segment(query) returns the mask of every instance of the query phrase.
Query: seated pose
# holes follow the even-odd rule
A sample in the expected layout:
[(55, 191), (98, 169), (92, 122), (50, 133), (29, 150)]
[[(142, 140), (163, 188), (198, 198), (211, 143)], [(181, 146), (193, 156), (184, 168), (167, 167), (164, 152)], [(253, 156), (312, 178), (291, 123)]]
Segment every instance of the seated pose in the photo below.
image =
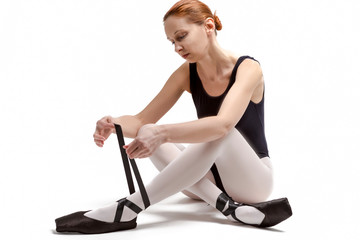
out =
[[(232, 221), (259, 227), (269, 227), (277, 224), (292, 215), (290, 206), (286, 198), (264, 202), (272, 192), (273, 184), (273, 173), (264, 131), (264, 81), (262, 71), (258, 61), (249, 56), (238, 56), (220, 47), (216, 36), (222, 25), (218, 17), (210, 11), (208, 6), (198, 0), (180, 0), (163, 17), (166, 36), (174, 46), (176, 53), (186, 60), (170, 77), (160, 92), (141, 112), (134, 116), (127, 115), (116, 118), (106, 116), (97, 122), (94, 140), (97, 146), (102, 147), (106, 139), (115, 132), (114, 123), (121, 126), (126, 137), (135, 139), (124, 147), (129, 158), (149, 158), (160, 172), (145, 188), (151, 205), (155, 204), (181, 191), (191, 198), (200, 199), (217, 209)], [(144, 204), (140, 191), (136, 192), (112, 204), (92, 211), (78, 212), (56, 219), (56, 231), (61, 232), (100, 233), (136, 228), (136, 216), (150, 204)], [(198, 119), (189, 122), (159, 125), (155, 124), (177, 101), (184, 91), (191, 93), (197, 111)], [(188, 147), (184, 147), (179, 143), (189, 143)]]

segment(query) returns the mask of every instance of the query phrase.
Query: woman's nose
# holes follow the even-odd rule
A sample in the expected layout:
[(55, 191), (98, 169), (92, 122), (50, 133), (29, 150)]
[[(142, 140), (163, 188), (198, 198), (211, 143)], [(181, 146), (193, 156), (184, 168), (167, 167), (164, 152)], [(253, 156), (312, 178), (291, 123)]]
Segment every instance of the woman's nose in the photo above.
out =
[(175, 52), (179, 53), (182, 49), (183, 49), (181, 45), (177, 43), (175, 43)]

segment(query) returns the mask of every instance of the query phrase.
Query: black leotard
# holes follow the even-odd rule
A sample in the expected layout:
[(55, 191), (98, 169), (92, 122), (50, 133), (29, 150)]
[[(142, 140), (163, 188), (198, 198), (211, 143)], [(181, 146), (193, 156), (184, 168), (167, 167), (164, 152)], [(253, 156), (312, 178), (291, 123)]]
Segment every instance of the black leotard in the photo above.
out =
[[(235, 127), (244, 137), (260, 158), (269, 156), (264, 129), (264, 94), (261, 102), (255, 104), (254, 102), (250, 101), (247, 108), (242, 117), (236, 125)], [(198, 118), (217, 115), (221, 105), (224, 99), (231, 87), (235, 82), (237, 69), (244, 59), (249, 58), (258, 61), (253, 58), (248, 56), (242, 56), (237, 61), (231, 75), (229, 85), (223, 94), (219, 96), (211, 96), (207, 94), (202, 84), (197, 72), (196, 63), (190, 63), (190, 88), (192, 96), (197, 112)]]

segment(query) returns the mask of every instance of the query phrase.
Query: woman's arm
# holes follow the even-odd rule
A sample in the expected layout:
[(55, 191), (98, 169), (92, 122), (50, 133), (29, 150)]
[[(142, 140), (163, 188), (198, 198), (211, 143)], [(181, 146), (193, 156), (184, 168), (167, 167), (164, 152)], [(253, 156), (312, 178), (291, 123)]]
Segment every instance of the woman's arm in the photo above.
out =
[(208, 117), (193, 121), (179, 124), (159, 125), (159, 132), (165, 140), (167, 142), (186, 142), (191, 143), (202, 142), (206, 142), (214, 140), (224, 136), (236, 125), (243, 115), (251, 99), (255, 89), (261, 84), (263, 84), (263, 77), (260, 65), (255, 61), (248, 59), (246, 59), (238, 68), (235, 82), (228, 93), (223, 102), (217, 116)]
[(185, 90), (189, 91), (189, 70), (188, 63), (185, 63), (177, 69), (170, 77), (156, 97), (139, 113), (133, 116), (127, 115), (112, 119), (113, 122), (121, 125), (124, 132), (125, 137), (135, 138), (140, 127), (146, 124), (152, 123), (156, 123), (162, 116), (166, 114), (177, 101)]
[(193, 121), (183, 123), (154, 126), (146, 126), (141, 129), (141, 134), (137, 136), (135, 140), (126, 146), (127, 154), (133, 158), (141, 158), (150, 156), (160, 144), (167, 142), (195, 143), (212, 141), (225, 136), (237, 123), (241, 118), (245, 111), (251, 99), (255, 89), (263, 82), (262, 72), (259, 64), (255, 61), (247, 59), (237, 68), (237, 73), (236, 80), (226, 96), (222, 104), (217, 116), (208, 117)]

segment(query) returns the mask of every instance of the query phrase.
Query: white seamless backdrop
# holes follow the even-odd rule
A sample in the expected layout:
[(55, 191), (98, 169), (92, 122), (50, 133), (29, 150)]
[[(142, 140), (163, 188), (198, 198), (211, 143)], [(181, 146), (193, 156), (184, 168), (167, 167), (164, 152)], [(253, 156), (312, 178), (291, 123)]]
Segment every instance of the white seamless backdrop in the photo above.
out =
[[(110, 138), (102, 149), (96, 147), (92, 139), (96, 121), (106, 115), (136, 114), (155, 96), (170, 75), (183, 61), (174, 51), (163, 30), (162, 16), (176, 1), (56, 0), (0, 0), (0, 95), (1, 125), (0, 152), (0, 222), (2, 239), (48, 239), (83, 238), (81, 235), (59, 235), (53, 232), (55, 218), (74, 211), (96, 208), (125, 196), (127, 189), (115, 138)], [(242, 55), (251, 55), (260, 61), (265, 76), (266, 92), (266, 131), (270, 153), (275, 168), (276, 184), (271, 198), (287, 196), (293, 206), (294, 216), (274, 229), (267, 231), (228, 224), (215, 212), (200, 203), (185, 204), (187, 200), (181, 195), (177, 195), (151, 208), (139, 217), (139, 229), (120, 233), (86, 236), (92, 239), (139, 238), (158, 239), (172, 238), (182, 239), (199, 233), (210, 239), (226, 236), (244, 238), (303, 239), (307, 237), (322, 239), (354, 239), (359, 233), (357, 222), (359, 211), (358, 171), (359, 117), (358, 111), (359, 41), (360, 4), (357, 0), (275, 1), (255, 0), (205, 0), (211, 9), (216, 11), (224, 27), (218, 34), (218, 40), (223, 47)], [(196, 116), (190, 94), (184, 94), (177, 104), (159, 123), (172, 123), (193, 120)], [(157, 172), (147, 158), (137, 161), (145, 182), (149, 182)], [(207, 220), (208, 211), (218, 220)], [(168, 218), (169, 209), (179, 212)]]

